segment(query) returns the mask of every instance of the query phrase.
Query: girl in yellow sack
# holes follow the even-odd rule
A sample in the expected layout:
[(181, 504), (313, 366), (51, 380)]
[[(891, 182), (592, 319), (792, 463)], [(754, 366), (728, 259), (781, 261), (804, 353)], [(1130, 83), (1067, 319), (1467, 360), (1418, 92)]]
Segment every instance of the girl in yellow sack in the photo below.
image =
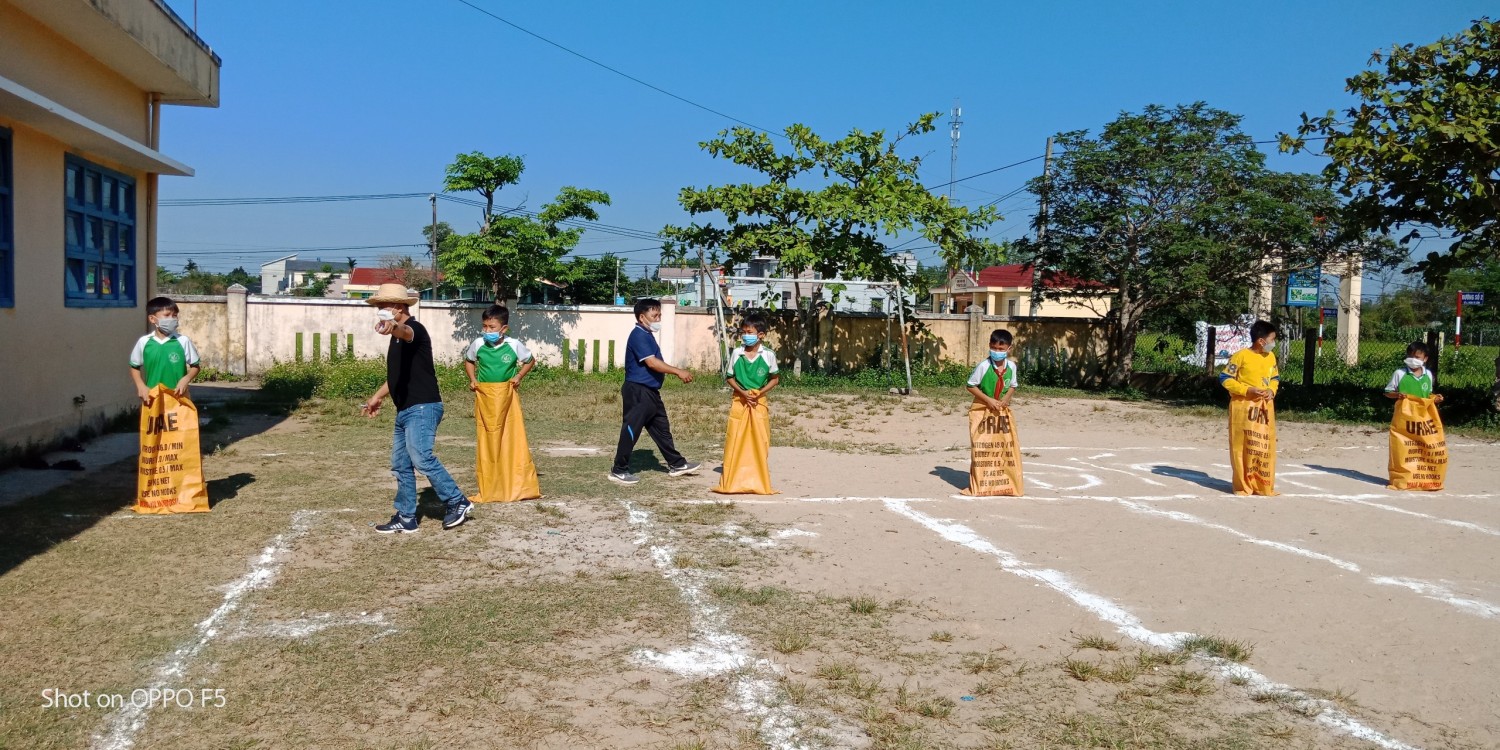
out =
[(1250, 330), (1252, 348), (1238, 351), (1232, 356), (1219, 378), (1221, 384), (1230, 394), (1230, 460), (1233, 477), (1233, 492), (1237, 495), (1277, 496), (1275, 489), (1276, 436), (1274, 398), (1279, 388), (1279, 372), (1273, 349), (1278, 332), (1275, 325), (1266, 321), (1255, 321)]
[(757, 315), (745, 318), (741, 328), (742, 345), (731, 353), (726, 375), (727, 382), (734, 392), (724, 446), (725, 452), (720, 483), (712, 491), (723, 494), (777, 494), (771, 486), (769, 471), (769, 406), (764, 396), (779, 384), (779, 370), (774, 353), (760, 341), (766, 329), (766, 321)]
[(969, 410), (971, 445), (970, 485), (961, 494), (973, 496), (1021, 496), (1024, 492), (1019, 440), (1010, 404), (1013, 393), (1018, 384), (1016, 363), (1008, 357), (1014, 338), (1006, 329), (996, 329), (990, 334), (990, 356), (977, 365), (967, 382), (967, 390), (976, 398)]
[(537, 474), (527, 441), (518, 392), (519, 385), (535, 365), (535, 358), (522, 343), (508, 336), (509, 310), (501, 305), (493, 305), (482, 314), (484, 332), (465, 349), (464, 366), (470, 380), (470, 388), (475, 394), (478, 496), (473, 499), (477, 502), (510, 502), (541, 497)]
[(1396, 401), (1389, 434), (1389, 489), (1437, 491), (1443, 489), (1446, 477), (1447, 457), (1446, 439), (1437, 406), (1443, 399), (1443, 395), (1434, 393), (1431, 374), (1426, 365), (1429, 354), (1424, 343), (1414, 342), (1408, 346), (1403, 367), (1396, 370), (1385, 390), (1387, 397)]

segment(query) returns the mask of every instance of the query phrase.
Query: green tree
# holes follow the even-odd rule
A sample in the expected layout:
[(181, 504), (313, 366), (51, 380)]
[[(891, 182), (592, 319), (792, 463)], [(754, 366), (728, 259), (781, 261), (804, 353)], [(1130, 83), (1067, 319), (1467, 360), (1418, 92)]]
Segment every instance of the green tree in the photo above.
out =
[[(905, 158), (897, 152), (904, 139), (932, 132), (937, 114), (929, 112), (905, 128), (900, 135), (888, 140), (884, 131), (865, 132), (855, 128), (836, 141), (820, 137), (804, 124), (794, 124), (783, 130), (790, 149), (781, 153), (769, 134), (739, 126), (699, 145), (713, 157), (726, 159), (757, 172), (761, 182), (681, 189), (678, 201), (690, 215), (721, 214), (726, 223), (665, 227), (662, 234), (684, 245), (722, 254), (725, 265), (741, 265), (756, 257), (775, 257), (782, 275), (795, 278), (810, 270), (824, 279), (842, 278), (911, 283), (910, 273), (889, 250), (886, 239), (913, 230), (940, 248), (940, 255), (952, 266), (997, 252), (993, 242), (978, 235), (1001, 217), (992, 206), (973, 209), (953, 205), (923, 187), (918, 177), (921, 157)], [(804, 335), (793, 353), (794, 370), (801, 372), (809, 327), (803, 326)], [(803, 298), (798, 281), (796, 295)]]
[[(567, 285), (567, 296), (576, 304), (612, 304), (616, 285), (617, 266), (623, 261), (611, 253), (599, 258), (574, 257), (562, 264), (554, 280)], [(619, 289), (625, 289), (630, 279), (621, 273)]]
[(492, 216), (495, 194), (505, 186), (516, 184), (525, 167), (523, 160), (520, 156), (506, 155), (490, 157), (477, 150), (468, 154), (458, 154), (447, 168), (444, 183), (444, 191), (477, 191), (484, 197), (486, 202), (484, 217), (486, 224)]
[[(1151, 104), (1140, 113), (1124, 113), (1092, 138), (1085, 130), (1062, 133), (1054, 138), (1062, 152), (1050, 177), (1033, 179), (1028, 188), (1049, 207), (1035, 222), (1046, 230), (1041, 241), (1029, 239), (1016, 243), (1018, 253), (1049, 273), (1059, 273), (1085, 283), (1081, 292), (1102, 313), (1107, 304), (1105, 382), (1118, 387), (1129, 382), (1137, 336), (1148, 317), (1188, 301), (1227, 302), (1222, 289), (1247, 290), (1267, 269), (1302, 268), (1353, 254), (1349, 245), (1337, 243), (1326, 225), (1339, 209), (1335, 197), (1312, 176), (1268, 172), (1262, 155), (1239, 127), (1240, 117), (1199, 103), (1171, 108)], [(1066, 284), (1044, 289), (1044, 298), (1055, 300), (1075, 292)]]
[(306, 275), (302, 285), (292, 290), (292, 296), (318, 298), (326, 297), (333, 282), (340, 278), (340, 274), (335, 272), (331, 264), (324, 263), (317, 272), (311, 272)]
[(497, 300), (511, 299), (535, 279), (550, 277), (558, 272), (560, 259), (576, 247), (584, 232), (583, 228), (563, 224), (575, 220), (596, 221), (599, 217), (596, 206), (610, 204), (610, 195), (601, 191), (564, 186), (553, 201), (545, 205), (534, 217), (517, 213), (491, 217), (487, 225), (477, 233), (459, 236), (446, 251), (440, 248), (440, 265), (445, 273), (470, 285), (489, 288)]
[[(1404, 44), (1372, 55), (1370, 68), (1346, 80), (1346, 87), (1359, 101), (1339, 114), (1331, 110), (1317, 118), (1305, 115), (1296, 135), (1282, 134), (1282, 149), (1300, 151), (1322, 138), (1322, 152), (1331, 159), (1323, 174), (1347, 198), (1351, 214), (1361, 227), (1384, 231), (1410, 230), (1401, 239), (1409, 244), (1423, 225), (1447, 230), (1454, 240), (1445, 252), (1431, 252), (1414, 267), (1430, 282), (1440, 284), (1450, 272), (1500, 258), (1500, 26), (1486, 16), (1456, 34), (1425, 45)], [(1491, 393), (1492, 408), (1500, 412), (1500, 362), (1497, 358), (1497, 379)]]
[(224, 274), (224, 283), (226, 287), (231, 285), (238, 284), (244, 287), (249, 291), (253, 293), (260, 293), (261, 278), (257, 275), (252, 275), (241, 266), (232, 269), (228, 274)]

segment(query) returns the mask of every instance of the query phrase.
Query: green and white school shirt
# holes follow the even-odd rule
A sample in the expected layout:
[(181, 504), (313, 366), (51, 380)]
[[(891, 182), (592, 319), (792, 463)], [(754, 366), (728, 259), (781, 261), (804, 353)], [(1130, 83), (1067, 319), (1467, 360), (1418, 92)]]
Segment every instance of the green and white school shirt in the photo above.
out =
[[(1007, 359), (1003, 365), (995, 365), (991, 359), (987, 358), (977, 365), (967, 382), (968, 386), (977, 387), (987, 395), (993, 398), (999, 398), (1018, 386), (1017, 368), (1013, 360)], [(1000, 368), (1003, 368), (1004, 388), (997, 391), (997, 387), (1001, 382), (1002, 374)]]
[(496, 344), (490, 345), (481, 337), (476, 338), (464, 351), (464, 360), (476, 363), (476, 381), (488, 383), (506, 382), (514, 379), (521, 365), (533, 360), (533, 354), (519, 341), (506, 335)]
[(1427, 368), (1423, 368), (1420, 374), (1415, 374), (1405, 366), (1395, 370), (1391, 379), (1385, 389), (1386, 392), (1400, 392), (1401, 394), (1423, 398), (1431, 397), (1433, 388), (1431, 375)]
[(198, 366), (200, 361), (199, 353), (187, 337), (180, 334), (164, 337), (155, 331), (139, 338), (131, 352), (129, 362), (132, 368), (140, 370), (146, 387), (150, 390), (159, 384), (164, 384), (169, 388), (175, 388), (178, 382), (185, 377), (190, 366)]
[(779, 373), (778, 365), (773, 351), (761, 344), (755, 352), (748, 354), (744, 347), (739, 347), (733, 350), (727, 367), (726, 380), (733, 377), (744, 390), (757, 390), (763, 388), (769, 381), (771, 376)]

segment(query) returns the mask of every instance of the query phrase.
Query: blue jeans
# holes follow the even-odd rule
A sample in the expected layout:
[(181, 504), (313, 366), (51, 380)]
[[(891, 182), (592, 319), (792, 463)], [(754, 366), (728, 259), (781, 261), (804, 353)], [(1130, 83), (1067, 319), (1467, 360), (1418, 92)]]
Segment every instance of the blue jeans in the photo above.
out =
[(405, 517), (415, 517), (417, 513), (417, 500), (415, 471), (419, 471), (428, 478), (441, 501), (450, 508), (467, 498), (433, 452), (436, 433), (443, 416), (444, 409), (441, 403), (414, 404), (396, 413), (391, 462), (391, 470), (397, 481), (398, 489), (394, 505), (397, 513)]

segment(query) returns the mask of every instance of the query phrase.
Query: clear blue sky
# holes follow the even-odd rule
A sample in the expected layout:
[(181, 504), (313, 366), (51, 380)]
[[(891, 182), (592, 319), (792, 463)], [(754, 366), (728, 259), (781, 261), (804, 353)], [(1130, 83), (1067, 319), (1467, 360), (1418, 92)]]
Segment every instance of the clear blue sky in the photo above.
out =
[[(854, 128), (895, 130), (924, 111), (946, 111), (961, 97), (964, 121), (958, 172), (961, 177), (1041, 154), (1048, 134), (1099, 127), (1123, 110), (1200, 100), (1244, 116), (1245, 131), (1261, 139), (1295, 127), (1301, 114), (1344, 105), (1343, 79), (1363, 69), (1372, 51), (1398, 43), (1431, 41), (1494, 9), (1491, 3), (1466, 0), (1361, 0), (1245, 3), (1117, 1), (1033, 3), (965, 2), (595, 2), (535, 3), (470, 0), (521, 26), (696, 102), (773, 131), (800, 121), (829, 136)], [(520, 185), (503, 190), (496, 203), (536, 208), (564, 185), (603, 189), (614, 198), (602, 221), (650, 231), (688, 218), (675, 201), (680, 187), (737, 181), (749, 175), (709, 158), (696, 144), (732, 123), (638, 85), (538, 41), (453, 0), (198, 0), (198, 31), (223, 58), (221, 108), (167, 107), (162, 132), (163, 151), (197, 168), (194, 178), (162, 178), (163, 199), (424, 192), (439, 190), (444, 168), (458, 152), (515, 153), (528, 162)], [(255, 266), (282, 253), (374, 264), (386, 249), (316, 251), (299, 248), (420, 243), (431, 211), (425, 197), (393, 201), (221, 207), (162, 207), (161, 263), (177, 269), (190, 258), (212, 270)], [(1037, 162), (961, 183), (955, 198), (979, 204), (1010, 192), (1041, 170)], [(590, 232), (578, 253), (625, 252), (634, 276), (659, 256), (653, 243)], [(949, 181), (947, 116), (939, 130), (912, 143), (908, 154), (926, 156), (922, 175), (929, 185)], [(1011, 238), (1024, 231), (1034, 209), (1025, 193), (1000, 204), (1006, 215), (994, 234)], [(439, 217), (461, 231), (473, 231), (480, 210), (439, 202)], [(1315, 157), (1281, 157), (1268, 145), (1274, 168), (1313, 171), (1322, 165)], [(168, 0), (192, 24), (193, 0)]]

